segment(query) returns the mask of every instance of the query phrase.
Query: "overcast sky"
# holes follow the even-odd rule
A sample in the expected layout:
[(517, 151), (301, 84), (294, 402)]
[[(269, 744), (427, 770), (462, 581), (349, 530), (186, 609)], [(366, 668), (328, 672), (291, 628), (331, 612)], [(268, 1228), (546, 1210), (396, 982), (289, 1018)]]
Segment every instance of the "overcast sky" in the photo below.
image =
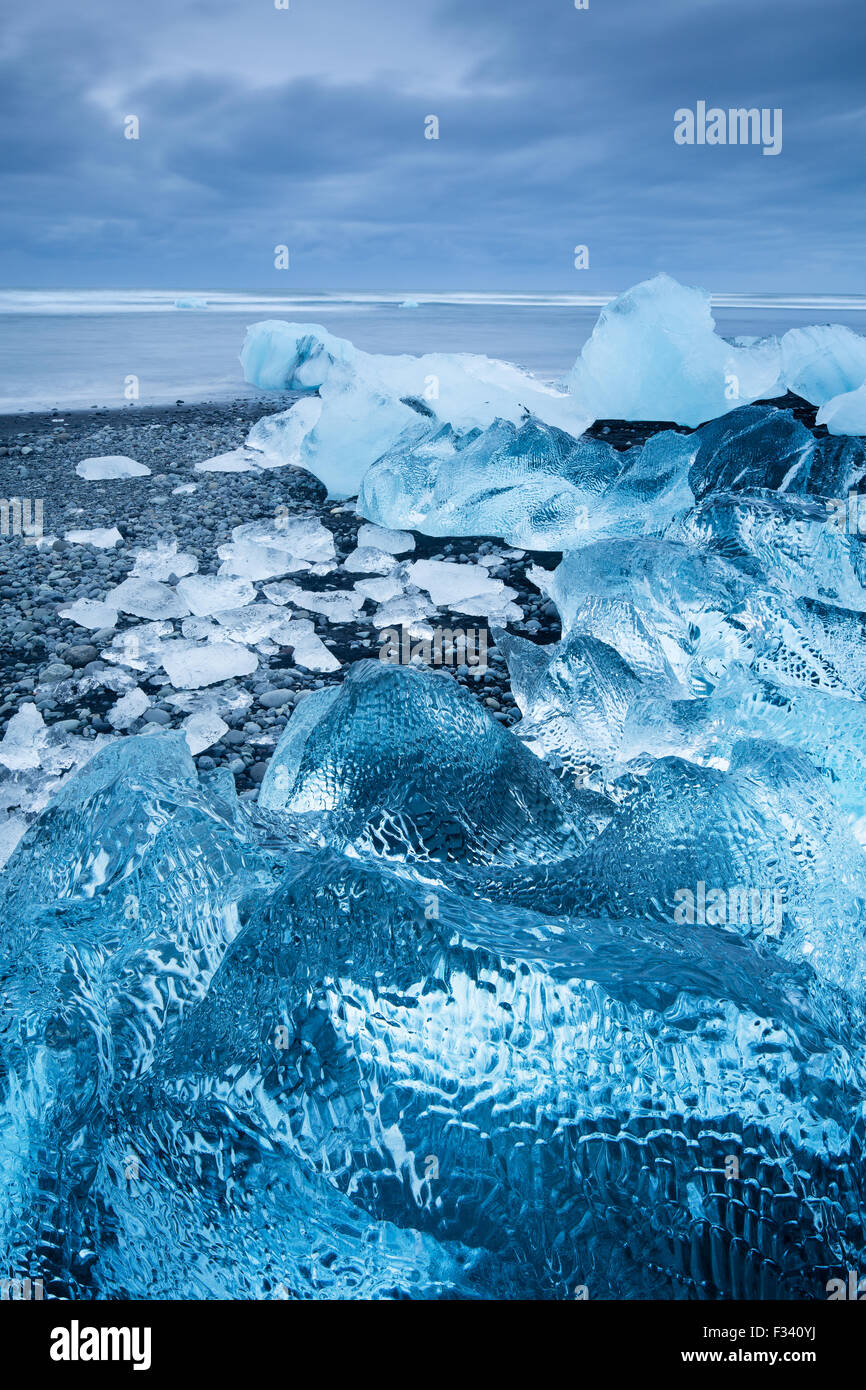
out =
[[(0, 282), (8, 286), (617, 291), (661, 269), (711, 289), (863, 292), (866, 107), (863, 0), (592, 0), (583, 12), (570, 0), (291, 0), (287, 11), (268, 0), (40, 0), (6, 16), (0, 46), (3, 199), (0, 214)], [(703, 100), (711, 106), (783, 108), (783, 152), (767, 158), (759, 147), (677, 146), (673, 112)], [(290, 247), (290, 270), (273, 268), (277, 244)], [(589, 246), (589, 270), (572, 266), (577, 243)], [(438, 116), (440, 139), (425, 140), (425, 117)], [(127, 115), (139, 117), (140, 139), (123, 137)]]

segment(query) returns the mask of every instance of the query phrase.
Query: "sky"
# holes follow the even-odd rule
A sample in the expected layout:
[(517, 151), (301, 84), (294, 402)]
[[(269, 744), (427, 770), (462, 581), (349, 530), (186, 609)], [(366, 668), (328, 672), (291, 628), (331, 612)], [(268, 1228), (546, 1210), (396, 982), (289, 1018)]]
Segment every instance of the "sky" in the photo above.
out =
[[(864, 293), (866, 94), (862, 78), (866, 29), (862, 0), (590, 0), (583, 11), (570, 0), (288, 0), (288, 10), (268, 0), (42, 0), (7, 14), (0, 43), (0, 179), (0, 284), (10, 287), (341, 289), (614, 293), (661, 270), (714, 291)], [(676, 145), (674, 112), (703, 102), (718, 107), (782, 108), (782, 153), (766, 157), (758, 145)], [(275, 246), (289, 247), (289, 269), (275, 268)], [(588, 269), (575, 269), (575, 246), (588, 247)], [(437, 117), (439, 139), (424, 138), (429, 116)], [(138, 139), (125, 138), (129, 115), (138, 119)]]

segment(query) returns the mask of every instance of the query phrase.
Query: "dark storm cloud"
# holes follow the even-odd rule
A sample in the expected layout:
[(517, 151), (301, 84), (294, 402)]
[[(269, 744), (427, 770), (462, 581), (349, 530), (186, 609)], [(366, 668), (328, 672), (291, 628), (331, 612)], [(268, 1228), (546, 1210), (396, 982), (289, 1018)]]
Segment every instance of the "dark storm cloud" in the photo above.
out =
[[(0, 55), (4, 200), (0, 226), (6, 284), (88, 284), (615, 290), (660, 269), (718, 288), (860, 290), (866, 100), (861, 95), (862, 49), (856, 0), (655, 0), (594, 0), (581, 12), (568, 0), (450, 0), (407, 7), (404, 0), (291, 0), (292, 10), (175, 0), (118, 9), (108, 0), (89, 0), (73, 21), (66, 6), (54, 0), (11, 22)], [(700, 100), (712, 105), (783, 108), (785, 142), (778, 158), (763, 157), (760, 148), (677, 147), (673, 140), (673, 112)], [(290, 276), (273, 270), (273, 247), (285, 241), (292, 251)], [(576, 243), (590, 245), (590, 271), (572, 269)], [(123, 117), (139, 116), (140, 140), (123, 139)], [(424, 140), (424, 116), (440, 118), (440, 140)]]

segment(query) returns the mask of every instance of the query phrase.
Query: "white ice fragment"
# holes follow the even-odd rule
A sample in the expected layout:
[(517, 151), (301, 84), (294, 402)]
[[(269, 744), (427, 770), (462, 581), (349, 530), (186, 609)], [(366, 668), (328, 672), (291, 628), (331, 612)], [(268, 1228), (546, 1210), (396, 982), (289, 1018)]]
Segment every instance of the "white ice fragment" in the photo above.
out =
[(434, 604), (469, 614), (519, 620), (523, 612), (509, 601), (516, 596), (516, 591), (505, 586), (503, 581), (491, 577), (483, 566), (472, 564), (459, 564), (447, 561), (421, 560), (410, 563), (406, 571), (411, 583), (428, 592)]
[(195, 755), (204, 751), (218, 741), (229, 730), (229, 726), (214, 710), (202, 710), (191, 714), (184, 720), (182, 725), (191, 754)]
[(312, 621), (304, 619), (294, 619), (283, 628), (284, 644), (294, 647), (293, 656), (295, 664), (309, 670), (326, 673), (340, 669), (340, 662), (316, 634)]
[(116, 635), (113, 639), (110, 647), (103, 651), (102, 655), (105, 660), (127, 666), (141, 672), (154, 670), (161, 665), (161, 654), (165, 638), (174, 632), (171, 622), (158, 621), (144, 624)]
[(250, 674), (258, 668), (258, 657), (244, 646), (230, 641), (200, 645), (184, 640), (174, 640), (164, 644), (161, 651), (162, 665), (175, 689), (196, 689), (234, 677)]
[(372, 548), (394, 555), (398, 555), (415, 550), (415, 538), (410, 532), (397, 530), (368, 523), (361, 526), (358, 533), (357, 543), (359, 548)]
[(401, 594), (382, 603), (373, 615), (372, 622), (376, 628), (406, 626), (416, 635), (427, 635), (417, 627), (426, 618), (435, 614), (435, 607), (420, 594), (413, 595)]
[(80, 599), (58, 610), (58, 616), (72, 621), (80, 626), (94, 631), (104, 628), (112, 628), (117, 624), (118, 611), (116, 607), (106, 602), (90, 599)]
[(0, 763), (13, 772), (40, 767), (40, 752), (44, 745), (47, 737), (47, 730), (41, 714), (33, 702), (24, 703), (10, 720), (0, 745)]
[(866, 436), (866, 382), (858, 388), (835, 397), (821, 407), (816, 416), (816, 423), (826, 425), (829, 434)]
[(150, 707), (150, 700), (144, 691), (137, 687), (121, 697), (107, 714), (106, 718), (113, 728), (117, 730), (126, 730)]
[(273, 520), (263, 520), (247, 523), (234, 527), (231, 534), (235, 543), (249, 542), (258, 545), (286, 551), (292, 556), (315, 562), (330, 561), (335, 557), (335, 546), (333, 534), (315, 517), (304, 516), (292, 517), (281, 513)]
[(222, 577), (209, 575), (197, 575), (181, 579), (177, 586), (177, 595), (186, 606), (185, 611), (200, 617), (210, 616), (222, 610), (240, 607), (255, 599), (256, 592), (253, 586), (247, 579)]
[(191, 611), (178, 591), (157, 581), (137, 578), (128, 578), (105, 595), (105, 602), (126, 613), (149, 619), (182, 618)]
[(350, 573), (365, 573), (372, 574), (389, 572), (398, 564), (395, 556), (383, 550), (370, 547), (358, 547), (349, 554), (343, 564), (343, 568)]
[(71, 530), (65, 533), (65, 541), (74, 544), (84, 544), (99, 548), (111, 548), (124, 539), (117, 528), (111, 528), (96, 528), (89, 530)]
[(355, 581), (353, 588), (365, 599), (369, 599), (377, 603), (384, 603), (396, 597), (404, 592), (404, 587), (403, 577), (399, 569), (395, 569), (389, 574), (383, 577)]
[(208, 472), (229, 473), (253, 471), (259, 466), (256, 456), (249, 450), (243, 447), (220, 454), (194, 464), (195, 471), (201, 473)]
[(199, 485), (194, 482), (183, 484), (172, 489), (172, 495), (188, 495), (197, 491)]
[(264, 590), (265, 596), (277, 604), (288, 604), (322, 615), (331, 621), (340, 623), (354, 621), (363, 605), (363, 596), (351, 591), (331, 591), (323, 593), (303, 589), (299, 586), (287, 581), (266, 586)]
[(85, 459), (76, 465), (76, 474), (86, 480), (111, 480), (147, 476), (151, 475), (151, 468), (126, 456), (101, 456)]
[(245, 607), (217, 612), (216, 617), (217, 623), (222, 630), (222, 634), (217, 640), (236, 640), (249, 644), (257, 644), (273, 637), (279, 638), (289, 619), (283, 608), (274, 603), (256, 602)]
[(134, 565), (130, 576), (161, 581), (168, 579), (172, 574), (178, 578), (197, 572), (198, 560), (194, 555), (179, 551), (177, 541), (160, 538), (155, 549), (136, 552)]

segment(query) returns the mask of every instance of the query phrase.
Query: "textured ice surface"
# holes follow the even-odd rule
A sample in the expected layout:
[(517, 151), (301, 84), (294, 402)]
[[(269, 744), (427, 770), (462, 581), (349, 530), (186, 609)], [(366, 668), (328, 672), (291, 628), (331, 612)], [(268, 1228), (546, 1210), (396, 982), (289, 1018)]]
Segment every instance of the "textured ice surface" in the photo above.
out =
[[(740, 738), (726, 770), (663, 755), (603, 812), (557, 776), (447, 675), (367, 663), (298, 706), (269, 765), (258, 813), (239, 805), (229, 778), (197, 779), (183, 734), (124, 739), (97, 754), (29, 828), (2, 877), (4, 1017), (0, 1095), (3, 1266), (44, 1274), (49, 1297), (570, 1298), (584, 1285), (594, 1298), (825, 1298), (827, 1280), (863, 1265), (863, 855), (833, 804), (834, 788), (801, 752)], [(698, 884), (783, 885), (780, 931), (701, 917), (674, 923), (678, 887)], [(584, 664), (604, 656), (586, 644)]]
[(85, 459), (76, 465), (76, 474), (86, 480), (111, 480), (148, 476), (152, 473), (149, 467), (126, 456), (105, 456)]
[(414, 426), (366, 473), (357, 503), (360, 513), (386, 526), (410, 526), (431, 535), (496, 535), (511, 543), (535, 549), (568, 549), (606, 535), (641, 534), (663, 529), (673, 514), (685, 511), (694, 501), (687, 478), (699, 442), (696, 437), (669, 431), (655, 436), (645, 445), (620, 453), (600, 439), (578, 438), (531, 418), (518, 426), (498, 419), (488, 430), (459, 434), (447, 427)]
[(717, 335), (707, 293), (681, 285), (667, 275), (658, 275), (621, 295), (603, 308), (590, 338), (583, 347), (568, 381), (576, 406), (592, 418), (666, 421), (695, 426), (751, 401), (783, 393), (780, 346), (775, 339), (742, 348)]
[(10, 719), (0, 744), (0, 762), (8, 769), (15, 771), (38, 767), (40, 763), (40, 748), (44, 744), (47, 734), (43, 717), (33, 702), (25, 702), (14, 716)]

